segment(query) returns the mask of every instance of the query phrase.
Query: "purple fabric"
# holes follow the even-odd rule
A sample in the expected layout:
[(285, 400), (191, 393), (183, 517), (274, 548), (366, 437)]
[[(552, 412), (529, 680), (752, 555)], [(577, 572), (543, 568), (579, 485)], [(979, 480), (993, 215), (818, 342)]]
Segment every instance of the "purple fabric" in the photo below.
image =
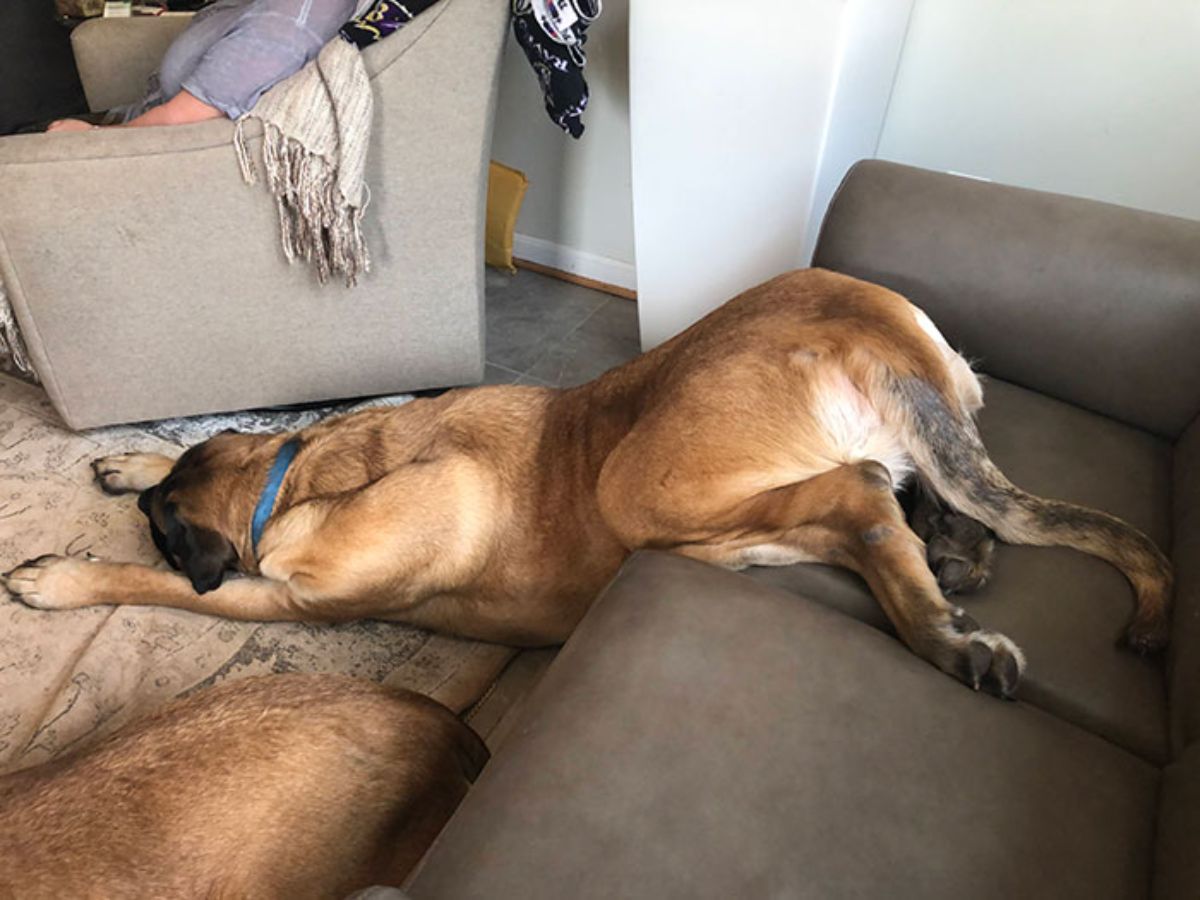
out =
[(185, 90), (235, 120), (249, 110), (266, 90), (298, 71), (334, 36), (355, 11), (357, 0), (219, 0), (197, 13), (190, 25), (172, 44), (162, 62), (155, 84), (146, 100), (124, 113), (127, 120)]

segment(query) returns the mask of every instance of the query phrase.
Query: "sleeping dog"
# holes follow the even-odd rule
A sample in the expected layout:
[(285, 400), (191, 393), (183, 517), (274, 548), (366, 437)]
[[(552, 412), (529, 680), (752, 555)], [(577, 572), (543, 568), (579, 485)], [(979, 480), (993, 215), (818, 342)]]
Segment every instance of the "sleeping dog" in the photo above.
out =
[(923, 312), (889, 289), (814, 268), (786, 274), (741, 295), (663, 345), (579, 388), (484, 387), (328, 420), (290, 436), (220, 435), (186, 452), (177, 462), (154, 454), (98, 459), (97, 477), (108, 492), (138, 491), (160, 549), (181, 574), (135, 565), (46, 556), (20, 566), (6, 577), (10, 592), (33, 607), (56, 610), (104, 603), (159, 604), (241, 619), (325, 621), (377, 617), (515, 646), (563, 641), (628, 554), (639, 548), (664, 548), (730, 568), (815, 561), (847, 567), (863, 576), (903, 640), (915, 653), (966, 683), (1006, 697), (1016, 689), (1025, 662), (1012, 640), (981, 627), (943, 597), (919, 537), (907, 526), (894, 490), (913, 476), (948, 509), (981, 522), (1009, 543), (1069, 546), (1105, 559), (1126, 574), (1137, 600), (1126, 640), (1144, 653), (1165, 646), (1172, 577), (1169, 562), (1147, 537), (1109, 514), (1028, 495), (1010, 483), (986, 455), (973, 417), (982, 404), (981, 382)]
[(315, 898), (340, 897), (373, 884), (400, 885), (461, 801), (489, 755), (480, 738), (443, 706), (420, 695), (338, 676), (291, 674), (229, 682), (173, 704), (126, 727), (90, 749), (0, 778), (0, 897), (204, 897)]

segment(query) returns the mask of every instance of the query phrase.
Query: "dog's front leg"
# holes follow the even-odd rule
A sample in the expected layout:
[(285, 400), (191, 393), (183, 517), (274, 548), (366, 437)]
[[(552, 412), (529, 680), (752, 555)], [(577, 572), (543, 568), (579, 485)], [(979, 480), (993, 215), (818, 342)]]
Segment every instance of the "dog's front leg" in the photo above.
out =
[(291, 621), (313, 618), (312, 610), (300, 611), (287, 584), (262, 577), (230, 577), (214, 590), (198, 595), (187, 578), (175, 573), (138, 564), (116, 563), (50, 555), (24, 562), (3, 577), (5, 585), (12, 596), (29, 606), (45, 610), (60, 610), (107, 604), (165, 606), (234, 619), (260, 621)]

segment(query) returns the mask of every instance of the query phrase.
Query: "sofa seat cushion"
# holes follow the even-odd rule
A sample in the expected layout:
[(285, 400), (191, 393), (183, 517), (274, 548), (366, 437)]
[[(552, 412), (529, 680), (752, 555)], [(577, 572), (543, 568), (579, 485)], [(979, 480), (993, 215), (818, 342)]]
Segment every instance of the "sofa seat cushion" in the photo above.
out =
[[(1132, 590), (1121, 574), (1104, 562), (1068, 549), (1002, 546), (998, 547), (992, 579), (981, 591), (955, 599), (980, 622), (1013, 638), (1027, 654), (1028, 667), (1019, 698), (1116, 742), (1155, 762), (1164, 762), (1167, 753), (1164, 673), (1161, 660), (1140, 658), (1116, 645), (1133, 608)], [(1170, 547), (1170, 505), (1171, 447), (1160, 438), (1005, 382), (988, 379), (980, 422), (983, 438), (994, 460), (1014, 483), (1038, 495), (1085, 504), (1118, 515), (1143, 530), (1163, 548)], [(752, 577), (808, 596), (890, 632), (890, 625), (860, 579), (848, 573), (812, 564), (772, 569), (750, 569)]]
[(1149, 885), (1158, 770), (1133, 754), (1022, 702), (1005, 702), (971, 691), (932, 668), (879, 631), (804, 598), (672, 554), (635, 555), (585, 619), (529, 699), (509, 737), (427, 856), (408, 888), (413, 898), (749, 897), (1104, 898), (1144, 898)]

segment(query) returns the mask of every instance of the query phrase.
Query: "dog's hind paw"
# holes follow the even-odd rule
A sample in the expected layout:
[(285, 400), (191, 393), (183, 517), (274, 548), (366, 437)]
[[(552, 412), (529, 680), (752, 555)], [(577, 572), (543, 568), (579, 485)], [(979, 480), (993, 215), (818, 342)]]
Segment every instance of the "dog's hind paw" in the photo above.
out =
[(948, 508), (925, 489), (918, 485), (909, 500), (911, 508), (907, 514), (911, 528), (926, 544), (927, 561), (944, 595), (972, 592), (981, 589), (990, 577), (995, 549), (995, 538), (991, 531), (980, 522)]
[(955, 609), (948, 623), (941, 627), (942, 638), (931, 660), (943, 670), (977, 691), (981, 690), (1004, 699), (1010, 699), (1014, 696), (1026, 666), (1024, 655), (1018, 646), (1006, 636), (984, 629), (961, 609)]
[(981, 589), (990, 577), (995, 548), (995, 541), (990, 531), (977, 521), (955, 513), (949, 513), (941, 516), (930, 535), (921, 535), (927, 542), (927, 559), (944, 595), (973, 592)]

